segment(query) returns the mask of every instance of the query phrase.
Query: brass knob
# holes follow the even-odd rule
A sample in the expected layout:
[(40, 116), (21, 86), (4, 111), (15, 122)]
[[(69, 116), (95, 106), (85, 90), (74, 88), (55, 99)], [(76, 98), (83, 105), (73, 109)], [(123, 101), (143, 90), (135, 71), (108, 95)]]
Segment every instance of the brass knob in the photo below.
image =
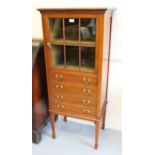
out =
[(60, 75), (60, 79), (64, 78), (63, 77), (63, 75)]
[(61, 105), (61, 109), (64, 109), (64, 105)]
[(57, 108), (60, 108), (62, 106), (59, 104), (58, 103)]
[(59, 87), (59, 85), (56, 85), (57, 90)]
[(84, 83), (86, 81), (86, 77), (84, 77), (83, 79)]
[(90, 112), (90, 110), (87, 110), (88, 115)]
[(91, 90), (88, 90), (88, 94), (92, 93), (91, 92)]
[(50, 42), (47, 42), (47, 46), (50, 48), (52, 48), (52, 46)]
[(88, 82), (91, 83), (91, 79), (89, 77)]
[(63, 99), (64, 97), (65, 96), (61, 96), (60, 99)]
[(87, 103), (90, 104), (90, 100), (87, 100)]
[(90, 110), (83, 109), (83, 113), (85, 113), (90, 114)]
[(59, 95), (56, 96), (58, 100), (60, 97), (60, 95)]
[(86, 91), (86, 89), (83, 89), (84, 94)]
[(54, 76), (57, 78), (60, 76), (57, 74)]
[(87, 101), (84, 99), (81, 101), (84, 103)]
[(63, 89), (63, 85), (62, 86), (61, 84), (60, 89)]

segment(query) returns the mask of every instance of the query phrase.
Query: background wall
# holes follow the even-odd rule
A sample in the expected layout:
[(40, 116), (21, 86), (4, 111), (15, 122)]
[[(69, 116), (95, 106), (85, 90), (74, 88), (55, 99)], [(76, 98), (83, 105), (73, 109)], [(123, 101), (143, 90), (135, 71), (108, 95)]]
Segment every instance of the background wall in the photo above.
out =
[(40, 13), (35, 9), (40, 8), (79, 8), (100, 7), (98, 8), (105, 7), (115, 7), (116, 9), (113, 16), (112, 34), (111, 51), (111, 59), (110, 68), (109, 83), (108, 100), (106, 122), (106, 128), (108, 128), (120, 130), (122, 129), (122, 96), (121, 87), (122, 89), (121, 82), (122, 76), (121, 65), (122, 61), (121, 54), (121, 24), (122, 26), (121, 19), (121, 1), (119, 0), (89, 0), (80, 0), (76, 1), (72, 0), (32, 0), (32, 38), (42, 38), (42, 26)]

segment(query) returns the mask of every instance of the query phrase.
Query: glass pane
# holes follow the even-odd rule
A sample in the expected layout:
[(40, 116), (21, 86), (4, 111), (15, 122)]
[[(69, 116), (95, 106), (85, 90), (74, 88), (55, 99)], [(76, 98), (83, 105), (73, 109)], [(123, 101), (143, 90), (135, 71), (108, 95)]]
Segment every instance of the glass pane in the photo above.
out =
[(68, 40), (78, 41), (79, 39), (79, 19), (74, 19), (68, 18), (70, 19), (65, 19), (65, 39)]
[(62, 25), (62, 19), (51, 19), (50, 17), (49, 21), (50, 33), (50, 39), (52, 42), (60, 40), (63, 40), (63, 25), (62, 27), (63, 23)]
[(96, 19), (92, 18), (93, 19), (81, 19), (80, 33), (81, 35), (81, 41), (94, 41), (95, 43), (96, 37)]
[(55, 45), (57, 46), (52, 46), (52, 51), (51, 49), (52, 55), (52, 67), (64, 67), (64, 48), (65, 47), (61, 46)]
[(81, 69), (83, 70), (90, 71), (94, 71), (95, 67), (95, 48), (93, 47), (81, 47)]
[(79, 69), (79, 48), (75, 46), (66, 46), (66, 67), (71, 68), (77, 68), (78, 67)]

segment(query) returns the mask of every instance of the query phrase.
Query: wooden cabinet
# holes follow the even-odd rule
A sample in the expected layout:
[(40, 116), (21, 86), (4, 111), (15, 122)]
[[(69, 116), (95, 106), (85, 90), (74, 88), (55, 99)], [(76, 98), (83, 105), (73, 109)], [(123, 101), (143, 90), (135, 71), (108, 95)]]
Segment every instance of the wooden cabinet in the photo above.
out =
[(32, 139), (34, 143), (39, 143), (41, 139), (41, 134), (43, 126), (46, 124), (49, 116), (48, 108), (47, 91), (46, 79), (45, 68), (44, 53), (43, 42), (40, 40), (33, 40), (32, 45)]
[(56, 137), (54, 119), (54, 115), (57, 114), (65, 116), (65, 120), (69, 117), (73, 117), (86, 120), (93, 121), (96, 125), (96, 130), (95, 147), (97, 150), (98, 142), (99, 122), (102, 117), (102, 127), (104, 130), (106, 108), (107, 100), (108, 80), (110, 49), (111, 24), (112, 20), (112, 9), (103, 8), (101, 9), (37, 9), (41, 12), (42, 18), (43, 30), (44, 42), (45, 54), (46, 70), (48, 86), (49, 106), (50, 115), (52, 128), (52, 134), (54, 139)]

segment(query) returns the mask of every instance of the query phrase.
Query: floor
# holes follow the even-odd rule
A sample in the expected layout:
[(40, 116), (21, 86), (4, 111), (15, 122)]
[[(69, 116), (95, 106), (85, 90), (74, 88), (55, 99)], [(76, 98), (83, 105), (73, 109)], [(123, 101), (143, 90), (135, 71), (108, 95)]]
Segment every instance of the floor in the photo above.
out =
[(64, 122), (60, 117), (56, 123), (56, 139), (53, 140), (51, 136), (51, 127), (49, 122), (45, 127), (44, 126), (42, 137), (42, 141), (38, 144), (32, 144), (32, 155), (121, 155), (121, 148), (122, 136), (121, 132), (116, 130), (106, 129), (104, 130), (100, 129), (99, 134), (99, 145), (98, 150), (94, 150), (94, 144), (95, 126), (92, 124), (83, 123), (75, 121), (71, 119), (67, 120), (67, 122)]

